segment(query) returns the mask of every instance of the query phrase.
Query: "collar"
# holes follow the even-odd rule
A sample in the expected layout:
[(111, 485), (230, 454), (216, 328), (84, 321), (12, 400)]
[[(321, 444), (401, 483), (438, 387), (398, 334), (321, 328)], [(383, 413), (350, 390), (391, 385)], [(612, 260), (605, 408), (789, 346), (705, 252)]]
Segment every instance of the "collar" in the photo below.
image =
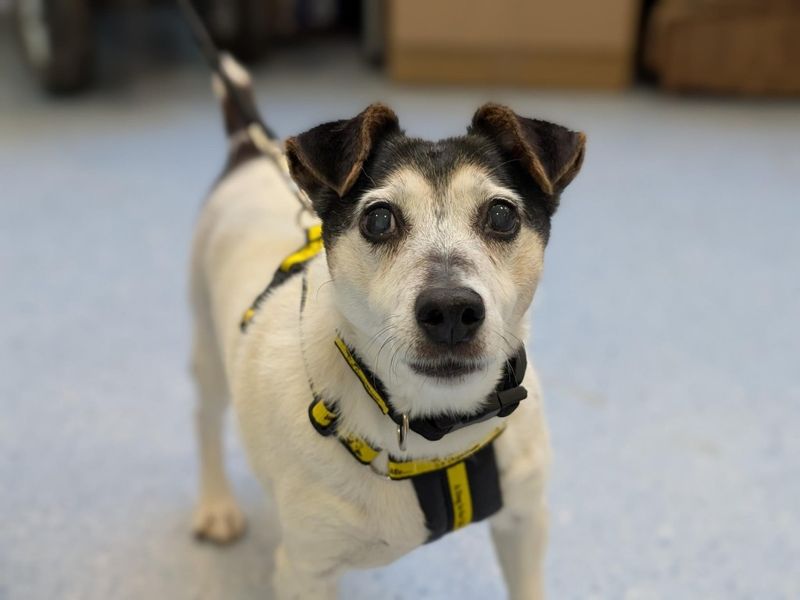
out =
[(317, 396), (309, 407), (309, 418), (316, 431), (324, 436), (336, 435), (345, 448), (361, 463), (372, 467), (374, 471), (392, 480), (408, 479), (447, 469), (471, 457), (488, 446), (504, 431), (504, 427), (495, 428), (489, 435), (465, 450), (448, 456), (430, 459), (402, 460), (389, 454), (385, 473), (377, 470), (372, 464), (383, 450), (360, 436), (340, 434), (337, 430), (338, 415), (335, 406)]
[(446, 415), (409, 419), (407, 415), (399, 412), (392, 406), (389, 395), (379, 378), (367, 368), (352, 349), (337, 335), (335, 344), (341, 355), (362, 384), (367, 394), (381, 411), (397, 424), (400, 446), (403, 450), (407, 430), (410, 429), (430, 441), (436, 441), (448, 434), (468, 426), (485, 421), (494, 417), (505, 417), (511, 414), (527, 396), (527, 390), (521, 385), (527, 365), (526, 353), (522, 346), (517, 355), (507, 360), (502, 378), (494, 390), (486, 397), (480, 411), (474, 414), (453, 416)]

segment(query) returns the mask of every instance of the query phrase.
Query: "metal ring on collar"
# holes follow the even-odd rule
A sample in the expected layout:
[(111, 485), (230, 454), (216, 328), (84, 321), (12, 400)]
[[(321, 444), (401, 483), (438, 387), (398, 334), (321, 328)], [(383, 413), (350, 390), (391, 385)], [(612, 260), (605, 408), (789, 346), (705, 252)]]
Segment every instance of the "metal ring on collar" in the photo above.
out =
[(405, 451), (409, 428), (409, 419), (407, 414), (403, 413), (401, 416), (401, 423), (397, 425), (397, 431), (398, 443), (400, 451)]

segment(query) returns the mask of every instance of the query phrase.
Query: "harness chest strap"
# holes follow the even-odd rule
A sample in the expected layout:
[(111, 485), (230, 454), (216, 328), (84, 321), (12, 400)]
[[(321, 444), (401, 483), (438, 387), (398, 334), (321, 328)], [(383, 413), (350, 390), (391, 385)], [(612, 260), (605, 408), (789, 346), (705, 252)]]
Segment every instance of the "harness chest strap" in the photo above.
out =
[[(497, 512), (502, 506), (502, 497), (494, 453), (493, 442), (505, 429), (501, 427), (491, 432), (487, 437), (466, 450), (443, 458), (412, 460), (398, 460), (389, 455), (385, 476), (393, 481), (410, 480), (414, 487), (419, 505), (424, 514), (426, 526), (429, 532), (427, 542), (435, 540), (449, 532), (486, 518)], [(371, 465), (381, 452), (380, 448), (374, 446), (364, 439), (354, 435), (343, 435), (337, 432), (338, 412), (321, 398), (315, 398), (309, 407), (309, 417), (314, 428), (323, 436), (334, 435), (356, 460), (365, 465)]]

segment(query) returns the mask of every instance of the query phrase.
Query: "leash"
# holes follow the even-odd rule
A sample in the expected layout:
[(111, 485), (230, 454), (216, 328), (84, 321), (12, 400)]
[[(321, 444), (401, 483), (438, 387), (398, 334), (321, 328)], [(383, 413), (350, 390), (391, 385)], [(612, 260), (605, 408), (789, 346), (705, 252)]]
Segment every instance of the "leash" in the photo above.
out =
[(222, 64), (221, 54), (199, 14), (190, 0), (176, 0), (195, 44), (213, 73), (218, 77), (224, 88), (226, 94), (243, 120), (247, 125), (244, 131), (255, 147), (276, 164), (285, 182), (302, 207), (297, 218), (298, 225), (300, 225), (304, 212), (313, 217), (315, 213), (310, 199), (297, 185), (291, 177), (278, 136), (263, 120), (252, 102), (248, 102), (243, 95), (243, 90), (232, 81)]
[(176, 0), (194, 41), (211, 70), (219, 77), (225, 88), (226, 92), (240, 114), (249, 125), (257, 123), (269, 139), (275, 140), (279, 139), (274, 131), (269, 127), (243, 98), (240, 90), (221, 67), (220, 52), (213, 41), (209, 32), (194, 6), (191, 0)]

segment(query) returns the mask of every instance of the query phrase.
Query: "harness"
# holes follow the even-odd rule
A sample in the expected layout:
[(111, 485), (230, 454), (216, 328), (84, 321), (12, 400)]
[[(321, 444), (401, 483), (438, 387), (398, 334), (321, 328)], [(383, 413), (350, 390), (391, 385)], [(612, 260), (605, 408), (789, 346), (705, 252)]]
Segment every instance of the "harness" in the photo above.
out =
[(275, 289), (294, 275), (302, 272), (308, 262), (318, 254), (323, 248), (321, 225), (314, 225), (306, 229), (306, 244), (283, 260), (274, 274), (269, 284), (255, 299), (243, 315), (240, 324), (240, 330), (244, 333), (262, 303)]
[[(309, 379), (313, 399), (307, 411), (311, 425), (322, 437), (335, 436), (343, 446), (357, 461), (390, 480), (411, 480), (420, 506), (425, 516), (429, 543), (447, 533), (489, 517), (503, 507), (493, 443), (504, 430), (504, 426), (497, 427), (484, 438), (469, 448), (453, 455), (430, 459), (404, 459), (387, 451), (386, 471), (379, 471), (373, 464), (383, 450), (364, 438), (338, 430), (339, 414), (336, 400), (324, 398), (315, 392)], [(476, 414), (467, 416), (442, 416), (411, 419), (393, 407), (388, 393), (379, 378), (366, 367), (353, 349), (337, 334), (334, 340), (335, 346), (377, 408), (397, 425), (398, 447), (404, 452), (409, 429), (434, 442), (455, 430), (496, 417), (505, 417), (512, 413), (528, 394), (521, 384), (527, 364), (524, 349), (508, 360), (501, 380)], [(282, 261), (269, 284), (256, 298), (241, 318), (240, 329), (245, 332), (264, 301), (274, 289), (295, 275), (303, 272), (308, 264), (323, 248), (321, 226), (317, 225), (306, 230), (306, 244)], [(301, 316), (305, 304), (307, 285), (304, 276), (300, 304)]]

